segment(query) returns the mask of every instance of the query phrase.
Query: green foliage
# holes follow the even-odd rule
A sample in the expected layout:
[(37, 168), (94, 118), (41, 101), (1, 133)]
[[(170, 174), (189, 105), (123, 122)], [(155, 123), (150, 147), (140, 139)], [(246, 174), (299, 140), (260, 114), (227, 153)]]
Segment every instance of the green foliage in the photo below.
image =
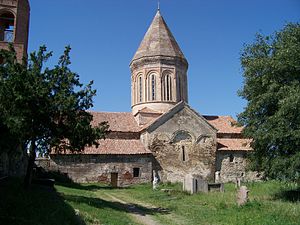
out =
[(92, 87), (92, 81), (85, 88), (79, 81), (79, 76), (70, 70), (69, 66), (71, 62), (69, 57), (70, 47), (66, 48), (58, 63), (53, 69), (43, 68), (44, 63), (51, 57), (52, 53), (46, 51), (46, 47), (43, 46), (36, 52), (31, 53), (28, 65), (16, 62), (16, 56), (13, 50), (9, 52), (2, 50), (0, 54), (5, 59), (5, 63), (0, 66), (0, 109), (2, 113), (1, 120), (11, 133), (16, 135), (22, 141), (28, 142), (34, 139), (37, 143), (38, 150), (48, 152), (50, 146), (59, 149), (80, 150), (86, 145), (98, 144), (96, 140), (103, 137), (107, 128), (107, 124), (103, 124), (93, 129), (91, 125), (92, 115), (85, 110), (93, 106), (92, 99), (96, 92)]
[(300, 24), (287, 24), (284, 29), (270, 36), (257, 35), (255, 43), (246, 46), (241, 55), (241, 64), (243, 69), (244, 83), (244, 87), (239, 91), (239, 95), (248, 101), (244, 112), (238, 115), (238, 119), (241, 124), (245, 126), (244, 132), (247, 137), (253, 138), (253, 146), (255, 150), (252, 160), (255, 169), (259, 169), (265, 171), (267, 176), (273, 178), (299, 180), (300, 174), (300, 93)]
[(30, 147), (30, 158), (29, 165), (33, 166), (33, 162), (37, 151), (44, 153), (66, 151), (80, 151), (87, 145), (94, 145), (99, 146), (97, 140), (105, 137), (108, 127), (107, 123), (104, 122), (95, 127), (91, 126), (92, 116), (87, 110), (93, 106), (92, 98), (97, 93), (92, 88), (92, 81), (86, 86), (80, 83), (78, 75), (70, 70), (70, 47), (66, 47), (64, 53), (60, 58), (58, 64), (52, 68), (44, 68), (44, 65), (53, 54), (47, 51), (45, 46), (41, 46), (38, 52), (31, 53), (28, 62), (18, 63), (14, 49), (11, 47), (10, 51), (0, 50), (0, 56), (4, 59), (4, 63), (0, 67), (0, 129), (1, 133), (0, 138), (1, 149), (4, 149), (5, 145), (13, 146), (17, 143), (25, 148)]

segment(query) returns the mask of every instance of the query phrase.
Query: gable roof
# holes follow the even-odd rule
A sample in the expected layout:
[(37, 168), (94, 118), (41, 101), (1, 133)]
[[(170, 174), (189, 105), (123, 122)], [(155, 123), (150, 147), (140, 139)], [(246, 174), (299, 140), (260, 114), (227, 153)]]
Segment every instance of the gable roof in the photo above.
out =
[(140, 45), (133, 58), (132, 61), (145, 57), (158, 56), (163, 56), (178, 57), (186, 60), (179, 46), (174, 37), (160, 13), (160, 11), (158, 10)]
[(217, 130), (214, 126), (207, 122), (207, 120), (202, 116), (190, 107), (186, 102), (182, 101), (178, 103), (175, 106), (165, 113), (163, 114), (159, 117), (152, 123), (148, 126), (143, 128), (143, 132), (145, 130), (152, 131), (156, 129), (158, 127), (163, 124), (177, 113), (183, 109), (183, 108), (187, 108), (189, 110), (198, 117), (202, 119), (210, 129), (211, 129), (215, 132), (217, 132)]
[(212, 125), (218, 130), (218, 133), (233, 134), (240, 134), (242, 131), (243, 129), (244, 128), (236, 125), (237, 121), (235, 120), (230, 116), (218, 116), (204, 115), (203, 117)]
[(140, 128), (131, 112), (92, 112), (94, 111), (90, 112), (93, 116), (93, 118), (92, 125), (95, 126), (100, 123), (104, 121), (107, 121), (109, 125), (109, 129), (112, 131), (127, 132), (139, 132)]
[(147, 150), (143, 145), (139, 139), (107, 139), (103, 140), (100, 140), (99, 143), (100, 144), (97, 149), (95, 146), (89, 147), (85, 147), (84, 151), (81, 152), (81, 154), (95, 154), (122, 155), (134, 155), (139, 154), (137, 155), (144, 154), (151, 154), (151, 151)]
[(217, 149), (220, 151), (252, 151), (253, 149), (250, 145), (252, 140), (251, 139), (239, 138), (218, 138), (217, 141)]

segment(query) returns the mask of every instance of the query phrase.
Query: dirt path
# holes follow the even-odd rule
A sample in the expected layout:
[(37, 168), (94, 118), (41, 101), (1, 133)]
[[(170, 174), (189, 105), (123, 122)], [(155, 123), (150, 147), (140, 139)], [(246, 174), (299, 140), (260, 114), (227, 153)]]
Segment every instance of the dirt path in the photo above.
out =
[(128, 211), (135, 220), (137, 222), (146, 225), (160, 225), (157, 221), (153, 220), (152, 216), (148, 214), (143, 210), (139, 208), (134, 204), (130, 203), (128, 203), (116, 197), (111, 194), (106, 193), (104, 194), (112, 200), (116, 202), (122, 203), (124, 208)]
[[(121, 201), (122, 203), (131, 202), (128, 204), (134, 205), (138, 205), (154, 211), (161, 212), (164, 214), (160, 216), (167, 224), (177, 225), (180, 225), (187, 224), (187, 223), (186, 219), (181, 216), (175, 214), (169, 211), (166, 212), (166, 209), (163, 209), (148, 203), (142, 202), (135, 199), (132, 199), (124, 196), (120, 197), (115, 195), (105, 193), (105, 195), (109, 196), (110, 197), (116, 201), (117, 199)], [(154, 221), (155, 223), (153, 224), (160, 224), (156, 221)], [(149, 215), (147, 216), (151, 218), (151, 216)], [(120, 199), (118, 198), (122, 198), (122, 200)]]

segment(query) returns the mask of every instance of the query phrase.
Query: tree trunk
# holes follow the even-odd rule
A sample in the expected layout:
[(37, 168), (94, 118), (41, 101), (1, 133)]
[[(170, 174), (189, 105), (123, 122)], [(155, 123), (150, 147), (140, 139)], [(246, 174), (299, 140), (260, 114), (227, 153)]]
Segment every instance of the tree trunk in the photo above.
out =
[(36, 147), (35, 143), (35, 139), (31, 140), (31, 143), (29, 157), (27, 169), (24, 181), (24, 185), (25, 189), (28, 189), (30, 187), (32, 179), (32, 173), (34, 166), (34, 164), (36, 156), (36, 150), (35, 152)]

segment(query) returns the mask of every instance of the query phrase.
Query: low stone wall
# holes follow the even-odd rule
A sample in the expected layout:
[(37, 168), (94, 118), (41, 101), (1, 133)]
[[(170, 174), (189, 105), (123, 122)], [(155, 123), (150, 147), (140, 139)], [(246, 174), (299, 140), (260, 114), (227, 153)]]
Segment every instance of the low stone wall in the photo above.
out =
[(150, 155), (51, 155), (51, 159), (37, 159), (36, 164), (49, 171), (57, 171), (66, 175), (75, 182), (79, 183), (94, 182), (102, 182), (111, 183), (112, 173), (117, 174), (117, 186), (126, 186), (140, 183), (151, 182), (152, 176), (152, 159)]

